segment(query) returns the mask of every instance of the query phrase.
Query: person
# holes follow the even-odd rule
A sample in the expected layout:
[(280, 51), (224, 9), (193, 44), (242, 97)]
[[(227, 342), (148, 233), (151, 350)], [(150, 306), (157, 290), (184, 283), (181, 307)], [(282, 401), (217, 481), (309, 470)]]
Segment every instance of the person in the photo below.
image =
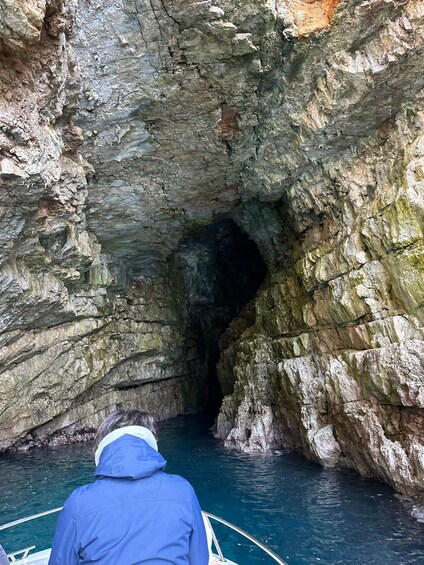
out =
[(209, 553), (201, 510), (194, 490), (188, 481), (179, 476), (163, 472), (166, 462), (157, 449), (154, 420), (148, 413), (132, 410), (126, 411), (118, 410), (107, 417), (99, 427), (96, 438), (97, 448), (95, 454), (96, 467), (94, 483), (76, 489), (66, 501), (58, 519), (49, 565), (78, 565), (82, 564), (117, 565), (208, 565)]

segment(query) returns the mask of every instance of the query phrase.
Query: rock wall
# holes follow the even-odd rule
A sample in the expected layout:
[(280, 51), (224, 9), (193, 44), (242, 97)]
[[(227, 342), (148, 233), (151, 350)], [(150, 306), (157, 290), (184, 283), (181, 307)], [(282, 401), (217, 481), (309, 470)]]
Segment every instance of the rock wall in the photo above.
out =
[(298, 450), (325, 466), (341, 465), (355, 468), (363, 474), (380, 478), (406, 494), (424, 494), (424, 398), (423, 329), (424, 281), (423, 226), (424, 200), (422, 168), (424, 163), (423, 113), (420, 104), (416, 107), (405, 107), (396, 118), (353, 150), (348, 150), (314, 168), (291, 186), (288, 212), (293, 243), (285, 267), (272, 273), (245, 316), (231, 326), (223, 340), (219, 374), (228, 391), (218, 420), (217, 431), (228, 445), (251, 451), (285, 447)]
[(161, 419), (197, 410), (205, 401), (205, 372), (197, 350), (194, 338), (183, 334), (184, 322), (180, 317), (185, 315), (167, 286), (156, 280), (154, 284), (135, 285), (120, 296), (102, 287), (87, 287), (68, 294), (75, 316), (71, 321), (54, 326), (6, 332), (2, 335), (0, 387), (2, 391), (2, 421), (0, 444), (2, 448), (43, 444), (51, 435), (60, 435), (62, 441), (71, 441), (74, 434), (95, 428), (104, 417), (114, 409), (129, 406), (150, 411)]
[[(204, 405), (207, 353), (202, 351), (204, 336), (195, 335), (190, 308), (199, 309), (184, 281), (183, 266), (173, 259), (183, 245), (190, 255), (191, 235), (211, 222), (228, 218), (239, 201), (239, 175), (242, 162), (254, 154), (252, 140), (256, 123), (257, 89), (262, 71), (252, 34), (229, 21), (223, 8), (207, 3), (125, 1), (99, 2), (58, 0), (25, 2), (10, 0), (0, 3), (4, 17), (0, 30), (1, 48), (1, 220), (0, 325), (3, 363), (0, 368), (0, 450), (19, 443), (32, 444), (64, 427), (71, 433), (97, 424), (103, 413), (120, 405), (141, 405), (166, 418)], [(255, 39), (275, 35), (276, 11), (260, 4), (226, 8), (241, 20), (261, 23)], [(206, 317), (219, 325), (234, 308), (217, 306)], [(237, 157), (232, 146), (238, 142)]]
[[(253, 451), (277, 448), (295, 449), (326, 466), (350, 466), (365, 475), (380, 478), (405, 494), (424, 496), (423, 398), (424, 390), (422, 325), (423, 277), (423, 250), (422, 119), (423, 84), (417, 70), (423, 65), (422, 31), (424, 8), (421, 2), (341, 2), (333, 17), (330, 32), (298, 41), (292, 39), (284, 54), (282, 74), (277, 74), (278, 87), (262, 92), (261, 107), (263, 119), (257, 133), (256, 158), (243, 167), (244, 188), (267, 206), (259, 216), (251, 201), (241, 205), (235, 217), (267, 257), (271, 275), (255, 300), (221, 337), (221, 357), (218, 374), (226, 395), (217, 423), (217, 436), (224, 438), (227, 446)], [(311, 26), (301, 27), (323, 4), (303, 2), (296, 6), (287, 2), (286, 18), (294, 24), (284, 29), (285, 36), (311, 34)]]
[(134, 279), (130, 263), (103, 250), (86, 219), (88, 190), (87, 179), (95, 170), (81, 154), (84, 133), (75, 123), (81, 89), (80, 66), (69, 38), (74, 37), (75, 2), (2, 2), (1, 52), (0, 213), (0, 450), (13, 446), (38, 444), (57, 432), (70, 436), (81, 430), (95, 427), (107, 412), (121, 406), (133, 406), (153, 411), (161, 419), (198, 409), (205, 401), (204, 368), (191, 333), (185, 305), (182, 273), (174, 268), (171, 285), (165, 264), (155, 281)]
[[(217, 330), (237, 307), (213, 297), (237, 295), (204, 282), (219, 251), (224, 255), (239, 237), (231, 226), (232, 244), (227, 247), (221, 235), (199, 241), (203, 229), (233, 220), (256, 243), (269, 272), (256, 297), (222, 336), (219, 376), (225, 398), (216, 429), (228, 445), (251, 451), (282, 447), (296, 449), (327, 466), (344, 465), (385, 480), (404, 493), (419, 495), (424, 489), (422, 327), (423, 168), (424, 6), (422, 0), (236, 0), (232, 1), (140, 0), (0, 0), (0, 371), (0, 449), (43, 442), (52, 435), (91, 429), (111, 408), (130, 405), (154, 410), (162, 418), (198, 408), (205, 400), (206, 371)], [(247, 269), (232, 274), (234, 281), (244, 281)], [(209, 276), (224, 287), (222, 271)]]

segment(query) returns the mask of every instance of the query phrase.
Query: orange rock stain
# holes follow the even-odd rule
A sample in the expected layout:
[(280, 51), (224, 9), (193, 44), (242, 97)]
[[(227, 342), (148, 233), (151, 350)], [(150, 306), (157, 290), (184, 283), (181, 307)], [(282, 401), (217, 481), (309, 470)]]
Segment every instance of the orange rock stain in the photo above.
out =
[(329, 28), (332, 15), (341, 0), (288, 0), (287, 2), (289, 11), (300, 36), (306, 36)]

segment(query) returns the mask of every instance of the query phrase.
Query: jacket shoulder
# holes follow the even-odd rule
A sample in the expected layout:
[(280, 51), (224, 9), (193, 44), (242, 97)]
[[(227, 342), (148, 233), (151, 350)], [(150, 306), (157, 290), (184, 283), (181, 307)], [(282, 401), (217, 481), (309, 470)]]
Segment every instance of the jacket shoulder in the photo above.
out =
[(195, 495), (194, 489), (193, 488), (189, 481), (178, 475), (169, 474), (161, 471), (161, 482), (163, 490), (168, 493), (170, 497), (182, 498), (188, 501), (191, 501)]
[(84, 514), (92, 511), (93, 507), (98, 507), (101, 500), (100, 506), (110, 503), (112, 494), (111, 489), (115, 492), (113, 499), (116, 496), (118, 484), (125, 483), (124, 496), (129, 495), (133, 490), (131, 485), (139, 481), (144, 484), (143, 495), (149, 498), (178, 501), (186, 503), (191, 503), (197, 499), (195, 492), (191, 484), (181, 476), (158, 471), (151, 477), (135, 480), (116, 479), (112, 478), (99, 479), (94, 482), (75, 489), (65, 502), (64, 506), (75, 511), (79, 514)]

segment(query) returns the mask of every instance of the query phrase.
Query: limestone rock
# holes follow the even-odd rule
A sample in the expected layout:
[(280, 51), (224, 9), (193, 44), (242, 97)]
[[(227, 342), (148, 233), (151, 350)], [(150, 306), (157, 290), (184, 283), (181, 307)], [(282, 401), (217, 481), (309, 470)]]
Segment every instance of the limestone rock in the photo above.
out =
[[(282, 448), (298, 450), (326, 466), (349, 466), (368, 476), (378, 477), (405, 494), (422, 497), (424, 490), (421, 456), (423, 447), (423, 404), (424, 386), (422, 324), (420, 197), (410, 163), (420, 156), (419, 130), (414, 127), (415, 111), (404, 109), (376, 154), (372, 137), (359, 149), (356, 158), (364, 163), (364, 172), (356, 181), (376, 179), (372, 192), (363, 195), (360, 206), (354, 192), (347, 190), (340, 199), (338, 186), (349, 186), (352, 172), (359, 166), (353, 158), (342, 171), (340, 155), (320, 170), (316, 184), (327, 183), (328, 195), (320, 224), (302, 230), (301, 240), (294, 242), (292, 250), (295, 269), (287, 268), (274, 274), (256, 298), (256, 316), (242, 334), (221, 342), (230, 349), (222, 376), (228, 389), (232, 363), (233, 391), (224, 400), (222, 412), (217, 423), (217, 434), (241, 449), (257, 449), (261, 441), (248, 442), (249, 430), (263, 428), (262, 446), (266, 449)], [(406, 152), (401, 155), (391, 150), (402, 140)], [(258, 367), (258, 346), (265, 357)], [(274, 421), (271, 434), (266, 427), (268, 421)], [(386, 161), (379, 161), (380, 150), (385, 152)], [(339, 197), (331, 196), (330, 182)], [(329, 233), (328, 241), (322, 241), (322, 233)], [(295, 223), (298, 207), (291, 211)], [(338, 176), (326, 177), (330, 170)], [(300, 314), (309, 310), (309, 317)], [(264, 385), (265, 373), (269, 382)]]
[(46, 0), (1, 0), (0, 5), (0, 12), (1, 16), (0, 23), (0, 36), (5, 42), (13, 47), (25, 47), (27, 42), (34, 42), (39, 40), (46, 10)]
[[(269, 271), (256, 296), (220, 339), (221, 353), (218, 370), (225, 396), (217, 423), (217, 432), (227, 445), (245, 450), (295, 449), (326, 466), (344, 465), (386, 481), (401, 492), (416, 496), (423, 495), (423, 317), (424, 9), (422, 1), (364, 0), (222, 0), (212, 1), (78, 0), (0, 0), (0, 387), (0, 449), (46, 442), (51, 434), (70, 436), (94, 427), (107, 412), (121, 406), (151, 407), (161, 419), (195, 409), (204, 401), (206, 373), (213, 360), (204, 343), (216, 343), (230, 311), (217, 300), (219, 277), (201, 235), (232, 219), (257, 246)], [(220, 261), (226, 252), (225, 233), (216, 248)], [(240, 296), (251, 282), (240, 276), (236, 290)], [(238, 305), (240, 297), (221, 284)], [(225, 273), (238, 269), (236, 257)]]

